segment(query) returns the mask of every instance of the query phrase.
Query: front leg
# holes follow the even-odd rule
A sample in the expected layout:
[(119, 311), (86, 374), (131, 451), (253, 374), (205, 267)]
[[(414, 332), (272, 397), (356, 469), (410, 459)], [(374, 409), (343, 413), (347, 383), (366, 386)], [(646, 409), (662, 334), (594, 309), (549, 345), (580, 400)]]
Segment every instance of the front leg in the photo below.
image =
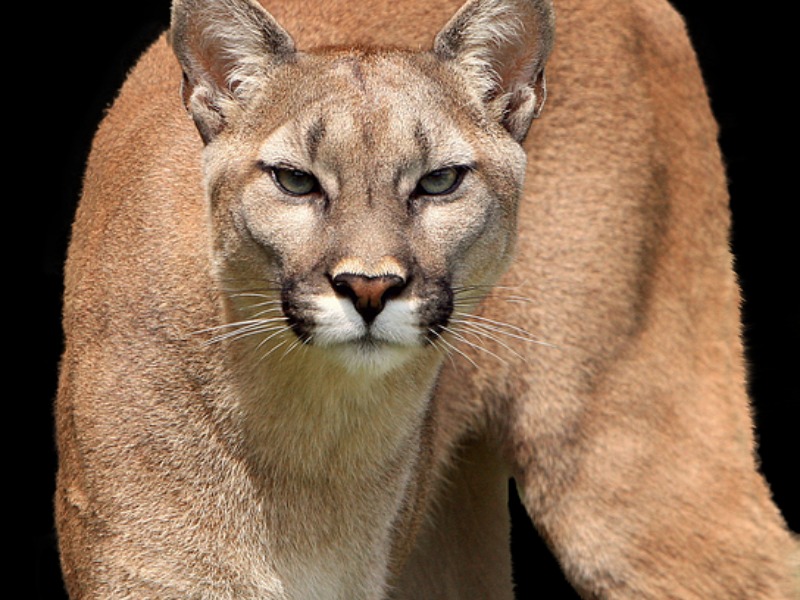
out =
[(523, 504), (560, 562), (568, 579), (584, 598), (621, 599), (797, 599), (798, 549), (772, 501), (766, 484), (756, 468), (746, 402), (743, 391), (733, 402), (729, 396), (717, 397), (698, 380), (691, 386), (689, 377), (660, 378), (654, 369), (645, 368), (652, 358), (634, 352), (630, 360), (616, 364), (598, 379), (595, 389), (567, 400), (547, 396), (543, 385), (515, 403), (511, 433), (515, 474)]

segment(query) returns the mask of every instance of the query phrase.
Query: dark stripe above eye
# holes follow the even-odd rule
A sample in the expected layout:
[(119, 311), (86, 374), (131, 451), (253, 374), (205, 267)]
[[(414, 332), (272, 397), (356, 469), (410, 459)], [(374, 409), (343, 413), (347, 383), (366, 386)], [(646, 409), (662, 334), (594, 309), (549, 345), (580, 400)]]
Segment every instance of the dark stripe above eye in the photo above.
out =
[(428, 164), (429, 162), (431, 152), (432, 144), (428, 130), (422, 122), (418, 121), (414, 130), (414, 139), (417, 145), (419, 154), (419, 158), (422, 164)]
[(326, 128), (324, 123), (321, 118), (320, 118), (311, 125), (306, 134), (306, 148), (311, 162), (315, 162), (319, 151), (319, 147), (326, 133)]

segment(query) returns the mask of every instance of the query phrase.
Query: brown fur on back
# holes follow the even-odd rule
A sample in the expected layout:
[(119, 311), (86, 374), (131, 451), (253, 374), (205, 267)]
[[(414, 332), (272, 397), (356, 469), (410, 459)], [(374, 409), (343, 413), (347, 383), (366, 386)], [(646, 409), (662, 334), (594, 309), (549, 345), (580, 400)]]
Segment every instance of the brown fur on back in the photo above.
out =
[[(527, 509), (573, 586), (586, 598), (691, 598), (794, 599), (798, 592), (798, 549), (757, 469), (740, 334), (739, 295), (729, 250), (728, 199), (716, 128), (697, 63), (679, 16), (662, 0), (556, 0), (556, 44), (547, 67), (548, 104), (524, 141), (528, 162), (513, 263), (499, 286), (481, 305), (479, 316), (493, 334), (480, 338), (481, 351), (465, 345), (444, 364), (414, 440), (414, 471), (389, 539), (388, 566), (364, 562), (375, 570), (386, 568), (392, 598), (511, 598), (505, 483), (513, 476)], [(280, 517), (274, 531), (263, 528), (265, 500), (279, 488), (296, 489), (297, 505), (285, 509), (306, 514), (309, 528), (323, 527), (332, 541), (348, 537), (322, 516), (333, 500), (362, 492), (337, 489), (353, 484), (349, 479), (301, 482), (257, 471), (269, 462), (253, 459), (246, 411), (236, 412), (226, 350), (193, 334), (222, 324), (222, 296), (212, 267), (214, 249), (203, 187), (202, 142), (181, 101), (181, 70), (164, 38), (144, 53), (95, 137), (67, 263), (64, 325), (67, 336), (58, 401), (59, 469), (57, 515), (65, 581), (73, 598), (283, 598), (280, 570), (258, 551), (281, 540)], [(303, 49), (345, 46), (426, 49), (462, 2), (371, 1), (369, 10), (346, 0), (322, 2), (267, 2), (267, 9)], [(387, 481), (400, 478), (401, 468), (390, 463), (383, 474)], [(378, 497), (385, 481), (374, 480), (363, 494)], [(415, 386), (389, 377), (387, 386), (416, 392)], [(330, 484), (330, 496), (299, 497)]]

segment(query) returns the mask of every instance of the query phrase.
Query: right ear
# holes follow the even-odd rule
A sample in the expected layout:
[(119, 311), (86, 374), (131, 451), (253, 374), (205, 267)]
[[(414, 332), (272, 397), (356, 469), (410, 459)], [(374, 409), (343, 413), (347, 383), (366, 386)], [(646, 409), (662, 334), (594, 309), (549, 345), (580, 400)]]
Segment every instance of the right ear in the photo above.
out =
[(545, 101), (546, 91), (544, 68), (553, 46), (555, 31), (555, 20), (552, 0), (468, 0), (434, 39), (434, 53), (441, 59), (457, 66), (467, 76), (467, 83), (485, 103), (489, 111), (518, 142), (523, 140), (533, 119), (539, 116)]
[(194, 120), (204, 142), (208, 143), (222, 131), (233, 114), (249, 101), (268, 75), (269, 70), (280, 64), (293, 60), (296, 51), (294, 42), (288, 33), (254, 0), (173, 0), (169, 39), (175, 54), (183, 70), (184, 79), (182, 92), (185, 106)]

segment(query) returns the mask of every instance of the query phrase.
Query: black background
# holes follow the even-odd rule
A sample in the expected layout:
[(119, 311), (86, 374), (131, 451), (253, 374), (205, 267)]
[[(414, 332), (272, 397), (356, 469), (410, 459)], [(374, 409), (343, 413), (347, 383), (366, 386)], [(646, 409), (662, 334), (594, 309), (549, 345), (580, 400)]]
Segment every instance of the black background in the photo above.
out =
[[(7, 14), (4, 95), (4, 122), (11, 167), (6, 173), (6, 201), (11, 207), (6, 236), (10, 277), (6, 281), (6, 338), (14, 383), (5, 389), (12, 416), (22, 406), (22, 416), (6, 420), (7, 462), (12, 471), (12, 487), (4, 492), (15, 503), (10, 513), (11, 548), (24, 570), (6, 575), (22, 583), (25, 597), (55, 600), (61, 598), (52, 522), (52, 498), (55, 467), (52, 408), (61, 343), (60, 318), (61, 270), (71, 219), (79, 193), (81, 173), (95, 127), (136, 57), (168, 24), (168, 0), (115, 3), (86, 0), (82, 2), (33, 4), (38, 14)], [(673, 3), (686, 17), (721, 128), (721, 143), (729, 173), (734, 226), (732, 241), (745, 297), (744, 318), (754, 405), (763, 469), (792, 530), (800, 530), (800, 492), (797, 488), (799, 423), (793, 414), (799, 399), (797, 377), (800, 312), (794, 283), (798, 275), (795, 212), (795, 118), (791, 109), (794, 63), (789, 69), (788, 17), (775, 10), (734, 9), (731, 2), (677, 0)], [(526, 557), (519, 597), (531, 597), (530, 581), (548, 590), (547, 598), (576, 598), (541, 547), (534, 545), (536, 559)], [(532, 531), (522, 518), (515, 532)], [(8, 42), (18, 28), (22, 41)]]

